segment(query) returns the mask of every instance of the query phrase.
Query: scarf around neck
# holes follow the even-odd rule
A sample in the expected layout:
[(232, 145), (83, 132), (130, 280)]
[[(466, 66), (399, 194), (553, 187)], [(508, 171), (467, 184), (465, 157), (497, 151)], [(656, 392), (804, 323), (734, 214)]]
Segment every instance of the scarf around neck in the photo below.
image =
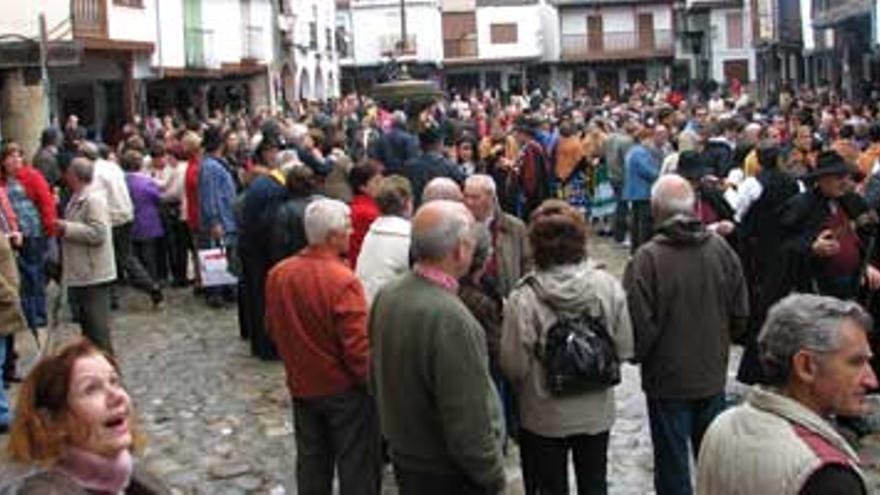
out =
[(69, 447), (55, 468), (69, 477), (81, 487), (88, 490), (111, 494), (121, 494), (129, 485), (133, 469), (133, 458), (128, 450), (124, 450), (112, 458), (106, 457), (74, 447)]

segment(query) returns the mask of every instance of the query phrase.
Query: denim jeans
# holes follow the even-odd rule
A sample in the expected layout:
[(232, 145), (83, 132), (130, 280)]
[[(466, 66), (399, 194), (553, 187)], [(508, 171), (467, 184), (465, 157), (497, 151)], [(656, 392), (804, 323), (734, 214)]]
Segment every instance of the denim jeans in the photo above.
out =
[(726, 408), (725, 394), (721, 393), (702, 399), (672, 399), (648, 398), (647, 402), (654, 455), (654, 482), (657, 495), (691, 495), (693, 491), (691, 481), (689, 444), (696, 459), (704, 433), (715, 417)]
[(26, 237), (24, 241), (18, 259), (18, 265), (20, 277), (20, 294), (22, 310), (27, 320), (29, 328), (34, 329), (48, 325), (45, 285), (46, 287), (45, 266), (48, 244), (46, 237)]
[[(2, 373), (0, 373), (0, 425), (8, 426), (11, 419), (9, 403), (5, 390)], [(5, 360), (7, 338), (0, 338), (0, 363)]]

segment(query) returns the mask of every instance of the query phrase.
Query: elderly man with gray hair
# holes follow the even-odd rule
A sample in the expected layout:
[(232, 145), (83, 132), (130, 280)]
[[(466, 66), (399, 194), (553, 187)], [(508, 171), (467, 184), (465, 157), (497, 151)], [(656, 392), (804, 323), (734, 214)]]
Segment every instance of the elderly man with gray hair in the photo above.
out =
[(114, 255), (111, 218), (105, 197), (101, 189), (92, 186), (95, 171), (93, 161), (85, 157), (78, 157), (73, 159), (64, 172), (64, 179), (72, 195), (65, 209), (64, 219), (58, 221), (56, 227), (62, 243), (62, 282), (67, 288), (75, 319), (81, 327), (83, 334), (97, 346), (109, 353), (113, 352), (109, 325), (111, 306), (111, 285), (116, 280), (117, 268)]
[(722, 414), (707, 431), (700, 454), (697, 483), (698, 493), (716, 495), (741, 493), (822, 494), (868, 494), (868, 489), (859, 467), (859, 456), (830, 423), (835, 415), (863, 416), (867, 411), (866, 393), (879, 385), (869, 361), (872, 355), (867, 336), (872, 326), (871, 316), (857, 304), (825, 296), (800, 294), (787, 296), (771, 309), (759, 337), (760, 358), (768, 379), (765, 386), (753, 386), (745, 403)]
[(439, 200), (445, 200), (458, 202), (462, 202), (464, 198), (462, 193), (461, 186), (453, 180), (447, 177), (436, 177), (427, 183), (422, 193), (422, 203)]
[(415, 265), (409, 273), (382, 288), (374, 300), (370, 320), (370, 340), (373, 362), (371, 372), (383, 433), (387, 437), (401, 495), (497, 494), (502, 492), (505, 482), (500, 445), (501, 437), (501, 407), (489, 373), (486, 340), (480, 324), (457, 297), (458, 280), (469, 271), (476, 242), (477, 225), (471, 213), (460, 203), (434, 200), (419, 209), (412, 223), (412, 249)]
[(695, 194), (688, 181), (677, 175), (660, 176), (651, 191), (651, 210), (657, 226), (654, 237), (638, 249), (625, 272), (624, 281), (635, 338), (635, 359), (641, 366), (642, 385), (647, 400), (655, 463), (655, 487), (658, 495), (692, 493), (689, 446), (694, 454), (699, 452), (702, 436), (711, 422), (725, 407), (725, 391), (730, 341), (744, 331), (748, 313), (748, 297), (742, 268), (737, 255), (721, 237), (708, 231), (694, 215)]
[(373, 401), (366, 391), (369, 363), (369, 346), (367, 336), (367, 305), (361, 283), (345, 262), (351, 231), (348, 206), (337, 200), (322, 198), (312, 202), (305, 208), (304, 227), (309, 245), (297, 254), (278, 263), (270, 270), (266, 283), (266, 327), (284, 363), (289, 391), (293, 400), (297, 461), (297, 484), (299, 494), (331, 494), (334, 472), (338, 472), (340, 495), (371, 495), (379, 493), (381, 460), (378, 429)]

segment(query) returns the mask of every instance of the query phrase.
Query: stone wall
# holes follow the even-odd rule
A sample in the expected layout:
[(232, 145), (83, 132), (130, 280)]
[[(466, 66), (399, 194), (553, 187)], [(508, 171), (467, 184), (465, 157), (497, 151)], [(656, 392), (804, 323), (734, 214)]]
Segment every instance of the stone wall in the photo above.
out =
[(29, 159), (39, 146), (39, 139), (46, 122), (45, 110), (43, 96), (43, 88), (41, 84), (25, 85), (23, 71), (18, 69), (0, 71), (0, 129), (4, 141), (15, 141), (21, 144), (25, 149), (25, 156)]

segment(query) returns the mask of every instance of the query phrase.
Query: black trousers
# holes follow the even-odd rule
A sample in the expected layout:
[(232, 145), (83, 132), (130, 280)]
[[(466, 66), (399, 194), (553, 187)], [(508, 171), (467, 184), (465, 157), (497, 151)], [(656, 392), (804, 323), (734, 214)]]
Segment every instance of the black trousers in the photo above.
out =
[(639, 246), (650, 240), (653, 234), (652, 216), (651, 212), (650, 201), (647, 200), (631, 201), (631, 253), (635, 253)]
[(629, 203), (622, 199), (622, 195), (623, 183), (612, 183), (612, 187), (614, 191), (616, 203), (616, 207), (614, 216), (613, 231), (614, 240), (619, 243), (624, 242), (628, 230), (629, 212)]
[(265, 327), (264, 317), (265, 309), (265, 288), (266, 280), (270, 267), (267, 253), (261, 254), (248, 253), (242, 255), (242, 294), (240, 300), (243, 305), (242, 311), (244, 319), (240, 322), (240, 332), (242, 337), (250, 339), (252, 354), (264, 360), (278, 359), (278, 355), (273, 343), (269, 337)]
[(296, 472), (297, 492), (301, 495), (331, 495), (335, 470), (339, 474), (339, 495), (377, 495), (380, 489), (382, 461), (378, 420), (373, 400), (363, 389), (359, 388), (328, 396), (308, 399), (294, 398), (293, 402), (297, 460)]
[(72, 310), (74, 319), (80, 325), (83, 335), (98, 347), (112, 355), (113, 351), (110, 333), (110, 299), (111, 283), (102, 283), (95, 285), (76, 287), (68, 287), (68, 293), (69, 303)]
[(177, 285), (183, 285), (187, 280), (187, 270), (192, 241), (189, 229), (185, 222), (181, 219), (181, 208), (180, 203), (167, 203), (162, 206), (161, 213), (165, 235), (163, 244), (164, 250), (160, 257), (166, 259), (172, 280)]
[(135, 256), (147, 272), (151, 279), (155, 281), (164, 280), (160, 273), (160, 245), (163, 238), (152, 238), (154, 239), (133, 240), (132, 245), (133, 251)]
[(592, 435), (583, 434), (560, 438), (551, 438), (537, 435), (521, 427), (520, 432), (520, 448), (521, 462), (526, 495), (565, 495), (569, 494), (568, 475), (568, 464), (569, 452), (572, 452), (579, 495), (607, 495), (607, 453), (609, 438), (609, 432)]

